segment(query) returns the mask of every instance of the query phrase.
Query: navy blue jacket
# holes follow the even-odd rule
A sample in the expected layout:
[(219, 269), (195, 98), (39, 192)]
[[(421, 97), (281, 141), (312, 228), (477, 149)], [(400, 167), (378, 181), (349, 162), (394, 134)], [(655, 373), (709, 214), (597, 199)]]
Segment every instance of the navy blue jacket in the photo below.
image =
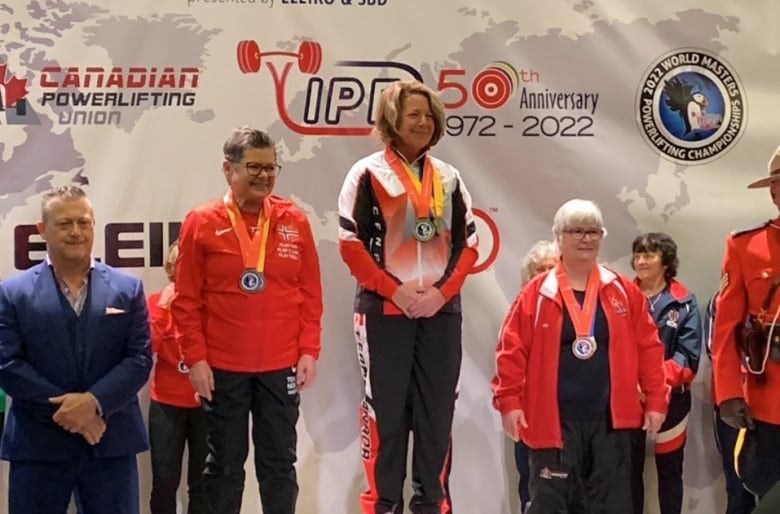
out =
[(58, 408), (47, 399), (67, 393), (91, 391), (101, 405), (107, 428), (100, 442), (90, 450), (95, 458), (133, 455), (148, 448), (148, 440), (136, 393), (146, 384), (152, 364), (147, 306), (140, 279), (96, 262), (89, 281), (88, 304), (85, 308), (80, 340), (82, 348), (76, 348), (51, 267), (44, 262), (0, 283), (0, 385), (12, 399), (0, 450), (0, 457), (7, 460), (59, 461), (76, 458), (90, 447), (80, 434), (70, 434), (51, 419)]
[(659, 337), (665, 348), (665, 366), (667, 381), (672, 388), (689, 385), (694, 379), (698, 369), (702, 345), (702, 323), (696, 298), (682, 283), (672, 279), (666, 289), (659, 294), (653, 302), (648, 301), (650, 313), (658, 328)]

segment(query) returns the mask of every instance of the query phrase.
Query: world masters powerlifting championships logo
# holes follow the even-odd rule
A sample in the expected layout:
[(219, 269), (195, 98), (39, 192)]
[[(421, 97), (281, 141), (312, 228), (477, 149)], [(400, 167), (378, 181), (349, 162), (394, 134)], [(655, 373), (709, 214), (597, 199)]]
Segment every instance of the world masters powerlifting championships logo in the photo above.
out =
[(712, 161), (730, 149), (739, 139), (746, 123), (746, 101), (740, 80), (729, 64), (719, 57), (701, 49), (677, 49), (662, 56), (652, 64), (644, 76), (638, 90), (636, 110), (639, 129), (647, 143), (664, 158), (683, 165), (697, 165)]

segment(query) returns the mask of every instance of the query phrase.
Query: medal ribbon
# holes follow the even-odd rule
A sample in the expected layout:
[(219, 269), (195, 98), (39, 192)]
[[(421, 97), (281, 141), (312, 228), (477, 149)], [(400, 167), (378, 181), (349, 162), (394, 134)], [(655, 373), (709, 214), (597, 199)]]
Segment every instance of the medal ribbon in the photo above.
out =
[(443, 191), (439, 174), (433, 166), (430, 158), (426, 155), (423, 167), (422, 180), (418, 179), (418, 174), (389, 147), (385, 151), (385, 157), (403, 186), (415, 211), (416, 219), (429, 219), (431, 212), (431, 203), (433, 198), (433, 214), (437, 219), (443, 215)]
[(270, 222), (265, 215), (266, 207), (265, 200), (259, 213), (255, 231), (250, 239), (247, 227), (231, 193), (229, 191), (223, 199), (225, 203), (227, 213), (234, 231), (237, 236), (245, 268), (253, 268), (261, 274), (264, 270), (266, 251), (270, 228)]
[(591, 270), (588, 277), (584, 302), (581, 308), (575, 297), (571, 286), (562, 264), (558, 264), (556, 268), (556, 274), (559, 284), (560, 291), (566, 308), (571, 318), (576, 334), (576, 338), (592, 337), (592, 328), (594, 324), (599, 285), (598, 276), (598, 271), (596, 266)]

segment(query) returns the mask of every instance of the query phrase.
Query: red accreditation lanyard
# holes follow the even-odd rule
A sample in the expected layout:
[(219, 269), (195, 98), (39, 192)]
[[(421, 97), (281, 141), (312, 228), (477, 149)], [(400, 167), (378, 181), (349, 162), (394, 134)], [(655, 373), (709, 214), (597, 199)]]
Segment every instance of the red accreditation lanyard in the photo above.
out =
[(556, 270), (556, 274), (559, 284), (560, 292), (566, 308), (571, 318), (575, 331), (576, 339), (583, 339), (592, 338), (592, 334), (599, 288), (598, 271), (595, 265), (590, 272), (588, 277), (584, 302), (581, 309), (576, 299), (562, 264), (558, 264)]
[(234, 231), (238, 239), (245, 269), (254, 269), (259, 273), (263, 273), (265, 264), (266, 250), (268, 239), (270, 226), (270, 222), (265, 214), (267, 208), (265, 200), (258, 216), (256, 227), (251, 238), (250, 238), (247, 227), (231, 193), (229, 191), (223, 199), (225, 203), (227, 213), (229, 217)]
[(422, 179), (418, 180), (413, 170), (409, 169), (398, 155), (389, 146), (385, 150), (385, 158), (402, 184), (415, 211), (415, 216), (417, 220), (428, 219), (430, 215), (433, 190), (434, 169), (430, 159), (426, 156), (424, 161)]

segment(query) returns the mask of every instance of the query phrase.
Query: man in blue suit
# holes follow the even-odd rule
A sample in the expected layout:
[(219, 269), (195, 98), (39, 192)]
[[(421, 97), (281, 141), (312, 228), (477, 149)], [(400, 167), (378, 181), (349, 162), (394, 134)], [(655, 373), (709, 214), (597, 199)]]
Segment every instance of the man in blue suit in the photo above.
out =
[(91, 204), (83, 190), (75, 186), (63, 186), (44, 195), (39, 230), (47, 245), (46, 261), (0, 283), (0, 385), (12, 399), (0, 450), (0, 458), (10, 461), (9, 488), (9, 514), (64, 514), (73, 493), (77, 496), (82, 514), (139, 514), (136, 454), (149, 448), (146, 432), (136, 394), (146, 382), (152, 365), (147, 309), (142, 285), (139, 279), (92, 260), (94, 218)]

